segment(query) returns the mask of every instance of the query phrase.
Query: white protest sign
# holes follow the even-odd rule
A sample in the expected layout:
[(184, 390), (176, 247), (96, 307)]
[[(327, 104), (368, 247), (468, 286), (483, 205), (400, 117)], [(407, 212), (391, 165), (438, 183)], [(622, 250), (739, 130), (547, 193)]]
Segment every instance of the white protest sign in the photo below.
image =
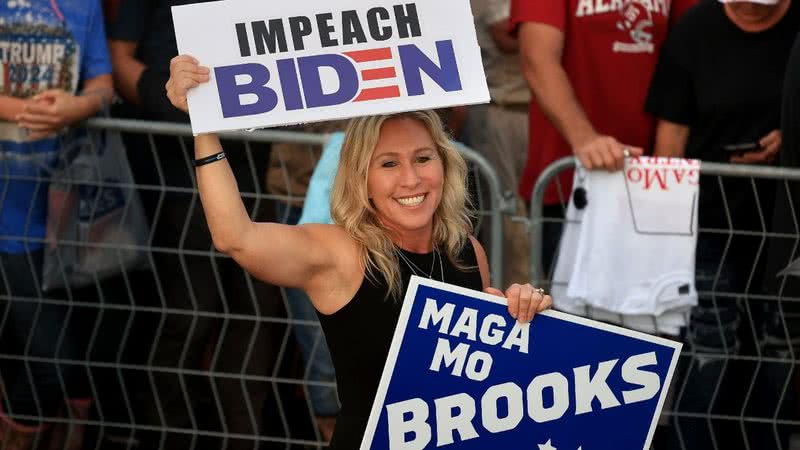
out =
[(308, 0), (300, 1), (225, 0), (214, 2), (177, 6), (172, 9), (179, 53), (192, 55), (211, 70), (211, 81), (189, 92), (188, 98), (193, 131), (197, 133), (264, 127), (489, 102), (489, 96), (473, 22), (469, 0)]

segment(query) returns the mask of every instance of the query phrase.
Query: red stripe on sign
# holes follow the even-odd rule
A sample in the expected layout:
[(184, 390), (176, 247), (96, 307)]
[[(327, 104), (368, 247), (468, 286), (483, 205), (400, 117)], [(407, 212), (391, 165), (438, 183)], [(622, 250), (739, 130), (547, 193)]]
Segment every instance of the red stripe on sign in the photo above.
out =
[(343, 53), (348, 56), (357, 62), (367, 62), (380, 60), (391, 59), (392, 57), (391, 48), (382, 48), (367, 50), (347, 52)]
[(367, 69), (361, 72), (363, 81), (368, 81), (392, 78), (396, 78), (396, 71), (394, 67), (385, 67), (387, 68)]
[(384, 87), (363, 89), (354, 102), (366, 101), (373, 100), (400, 97), (400, 91), (399, 86), (388, 86)]

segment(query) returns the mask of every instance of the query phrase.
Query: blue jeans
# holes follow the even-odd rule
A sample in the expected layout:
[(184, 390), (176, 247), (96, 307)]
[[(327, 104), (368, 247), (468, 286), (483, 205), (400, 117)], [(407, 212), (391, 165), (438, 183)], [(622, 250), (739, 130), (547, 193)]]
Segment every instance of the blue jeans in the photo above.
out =
[[(63, 304), (48, 304), (39, 302), (42, 297), (39, 287), (43, 257), (43, 249), (28, 253), (16, 254), (0, 253), (0, 292), (5, 305), (2, 321), (2, 353), (11, 354), (11, 360), (2, 361), (2, 379), (7, 393), (3, 403), (3, 411), (13, 416), (33, 416), (21, 419), (26, 423), (36, 423), (35, 417), (54, 417), (68, 395), (62, 388), (73, 385), (80, 373), (77, 366), (61, 363), (57, 360), (78, 360), (80, 356), (74, 333), (65, 331), (70, 306)], [(43, 361), (24, 361), (14, 357), (30, 357), (47, 359)]]
[[(293, 322), (292, 327), (303, 357), (306, 370), (304, 377), (305, 381), (318, 382), (335, 382), (335, 372), (327, 344), (323, 334), (314, 308), (308, 296), (301, 289), (283, 288), (290, 318)], [(335, 388), (310, 384), (307, 391), (314, 414), (318, 416), (332, 416), (337, 414), (339, 410), (338, 395)], [(279, 221), (289, 224), (296, 224), (300, 218), (303, 209), (278, 202), (276, 206), (276, 214)]]
[[(788, 449), (789, 427), (770, 424), (773, 417), (784, 418), (793, 406), (794, 389), (783, 390), (793, 371), (789, 358), (785, 357), (789, 352), (783, 326), (774, 302), (752, 301), (746, 304), (743, 297), (746, 282), (751, 273), (736, 263), (736, 246), (731, 246), (725, 255), (726, 237), (699, 235), (696, 256), (696, 285), (699, 295), (698, 306), (694, 308), (685, 334), (680, 369), (673, 386), (675, 395), (673, 428), (669, 440), (669, 450), (692, 450), (744, 448), (743, 441), (747, 440), (751, 448)], [(784, 356), (785, 362), (763, 361), (757, 363), (736, 357), (751, 351), (763, 358)], [(744, 426), (736, 419), (710, 419), (709, 415), (755, 418), (763, 421), (747, 421)], [(751, 339), (743, 347), (742, 336)], [(778, 323), (782, 332), (776, 336)]]

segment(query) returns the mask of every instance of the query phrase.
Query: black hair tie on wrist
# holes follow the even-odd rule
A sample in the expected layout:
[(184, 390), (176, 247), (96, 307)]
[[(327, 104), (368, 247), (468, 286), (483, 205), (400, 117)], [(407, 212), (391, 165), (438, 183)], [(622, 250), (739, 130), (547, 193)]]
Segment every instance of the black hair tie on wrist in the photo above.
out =
[(197, 167), (212, 163), (226, 158), (226, 155), (224, 151), (220, 151), (220, 152), (207, 157), (202, 158), (193, 160), (192, 166)]

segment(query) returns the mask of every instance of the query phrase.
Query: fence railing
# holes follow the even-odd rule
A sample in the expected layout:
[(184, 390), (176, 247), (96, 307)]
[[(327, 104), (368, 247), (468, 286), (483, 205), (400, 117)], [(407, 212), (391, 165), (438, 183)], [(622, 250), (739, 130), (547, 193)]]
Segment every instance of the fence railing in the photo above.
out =
[[(319, 448), (324, 445), (324, 423), (336, 409), (335, 383), (319, 325), (307, 300), (297, 291), (269, 286), (250, 278), (229, 258), (214, 251), (204, 221), (191, 165), (191, 128), (187, 125), (112, 119), (92, 119), (87, 126), (90, 131), (122, 133), (135, 182), (84, 181), (75, 183), (96, 188), (92, 211), (100, 207), (103, 187), (136, 191), (142, 199), (151, 229), (145, 244), (121, 244), (114, 247), (120, 268), (126, 251), (146, 252), (145, 262), (135, 270), (124, 268), (114, 277), (95, 276), (86, 287), (41, 290), (41, 261), (36, 253), (0, 260), (0, 335), (0, 367), (4, 383), (14, 378), (28, 384), (49, 365), (57, 365), (56, 395), (64, 399), (59, 410), (48, 410), (35, 394), (29, 409), (21, 414), (2, 408), (16, 419), (51, 425), (38, 439), (44, 446), (60, 426), (68, 439), (85, 427), (87, 448), (268, 448)], [(717, 348), (695, 338), (690, 327), (671, 401), (665, 406), (664, 421), (675, 449), (728, 448), (732, 439), (745, 448), (788, 448), (783, 441), (800, 423), (790, 410), (796, 406), (797, 349), (800, 344), (800, 300), (792, 289), (762, 293), (753, 282), (754, 267), (740, 290), (722, 284), (721, 268), (699, 292), (707, 302), (697, 311), (709, 313), (713, 323), (707, 334), (723, 336)], [(275, 152), (275, 146), (285, 144), (313, 165), (326, 134), (270, 130), (223, 134), (248, 211), (253, 219), (291, 222), (303, 195), (294, 191), (286, 152)], [(477, 196), (479, 216), (489, 222), (488, 250), (493, 286), (503, 286), (503, 219), (513, 209), (492, 166), (478, 152), (458, 146), (489, 194)], [(530, 278), (537, 287), (550, 281), (542, 269), (543, 223), (562, 220), (543, 216), (544, 187), (561, 172), (575, 166), (573, 158), (565, 158), (548, 167), (535, 186), (528, 216), (514, 219), (530, 223)], [(701, 169), (703, 176), (775, 180), (788, 186), (800, 182), (800, 170), (704, 163)], [(725, 236), (723, 254), (738, 245), (730, 236), (746, 236), (759, 241), (755, 266), (769, 239), (783, 239), (789, 246), (800, 247), (796, 198), (789, 209), (794, 217), (795, 231), (700, 229), (703, 234)], [(37, 189), (46, 189), (48, 176), (18, 176), (2, 170), (0, 184), (12, 180), (33, 182)], [(61, 249), (106, 247), (63, 238), (54, 244)], [(285, 186), (277, 193), (266, 187), (271, 167)], [(43, 336), (33, 335), (38, 329), (48, 329), (43, 349), (31, 345)], [(12, 330), (14, 319), (20, 314), (29, 330)], [(19, 346), (9, 347), (9, 333), (26, 337)], [(690, 405), (698, 386), (709, 395)], [(27, 243), (51, 245), (45, 238), (23, 238)], [(737, 339), (728, 340), (727, 327), (736, 327)], [(776, 442), (759, 446), (752, 436)], [(738, 387), (738, 396), (729, 397), (730, 386)], [(94, 399), (90, 414), (83, 400)], [(763, 224), (768, 211), (757, 210)]]

